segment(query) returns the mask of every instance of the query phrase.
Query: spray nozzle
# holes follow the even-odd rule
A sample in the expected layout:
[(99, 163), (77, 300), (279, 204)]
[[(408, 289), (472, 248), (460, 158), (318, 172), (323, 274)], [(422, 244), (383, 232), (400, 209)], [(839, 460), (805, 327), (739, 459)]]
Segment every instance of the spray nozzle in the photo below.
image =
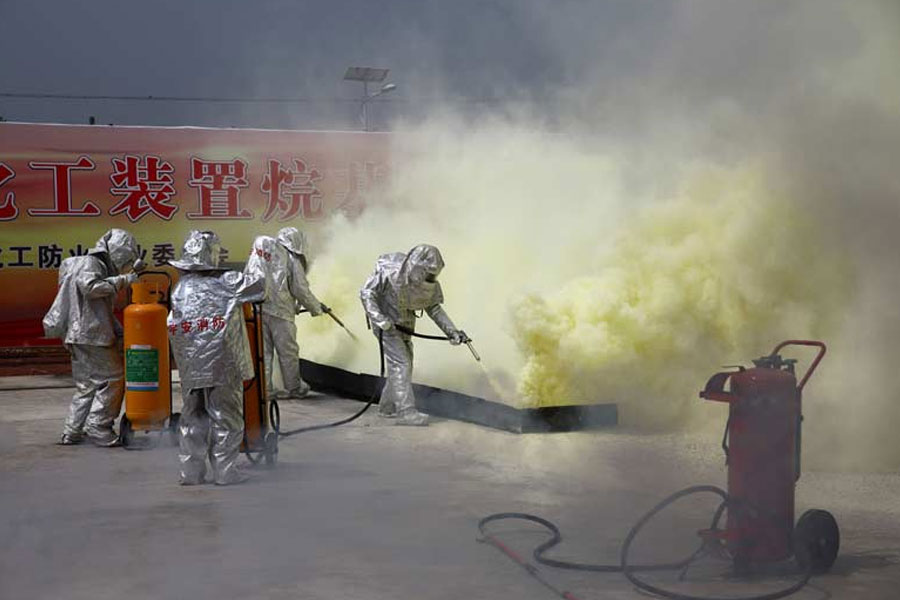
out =
[(458, 330), (458, 335), (461, 343), (465, 343), (468, 348), (472, 354), (476, 361), (480, 362), (480, 356), (473, 347), (471, 338), (462, 330)]

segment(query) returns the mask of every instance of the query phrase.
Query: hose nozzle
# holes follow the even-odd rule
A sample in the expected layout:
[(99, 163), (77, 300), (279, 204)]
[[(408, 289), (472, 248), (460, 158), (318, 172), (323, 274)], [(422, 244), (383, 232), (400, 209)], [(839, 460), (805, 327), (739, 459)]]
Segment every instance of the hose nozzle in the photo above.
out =
[(474, 348), (472, 344), (472, 340), (463, 330), (459, 330), (460, 341), (466, 345), (472, 354), (476, 361), (480, 362), (480, 357)]
[(358, 339), (353, 332), (348, 329), (345, 325), (333, 312), (331, 308), (321, 303), (321, 308), (323, 313), (326, 314), (346, 332), (354, 341), (358, 341)]

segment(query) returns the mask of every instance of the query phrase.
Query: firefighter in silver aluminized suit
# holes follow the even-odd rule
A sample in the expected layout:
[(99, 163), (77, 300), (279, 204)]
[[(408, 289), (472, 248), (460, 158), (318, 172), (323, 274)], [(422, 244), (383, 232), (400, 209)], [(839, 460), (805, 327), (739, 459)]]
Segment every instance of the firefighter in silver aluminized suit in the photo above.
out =
[(124, 389), (123, 356), (118, 344), (123, 334), (122, 325), (113, 317), (114, 303), (117, 293), (136, 280), (138, 275), (128, 271), (136, 266), (140, 268), (137, 245), (132, 235), (122, 229), (111, 229), (101, 237), (87, 255), (71, 257), (64, 260), (59, 269), (58, 292), (53, 304), (43, 320), (46, 337), (61, 337), (70, 354), (76, 390), (70, 405), (60, 444), (69, 445), (81, 442), (85, 434), (95, 444), (101, 446), (115, 446), (118, 439), (112, 426), (121, 409)]
[(220, 244), (217, 235), (210, 231), (191, 231), (184, 245), (181, 259), (168, 261), (181, 272), (171, 297), (171, 311), (168, 317), (169, 337), (182, 385), (183, 407), (180, 422), (180, 482), (183, 486), (204, 483), (209, 457), (214, 483), (221, 485), (238, 483), (247, 478), (236, 466), (244, 428), (242, 412), (243, 381), (252, 378), (254, 373), (242, 308), (245, 302), (263, 301), (265, 288), (265, 279), (219, 268)]
[(442, 290), (437, 278), (445, 264), (437, 247), (422, 244), (415, 247), (407, 254), (399, 253), (386, 254), (378, 257), (375, 270), (362, 287), (360, 297), (368, 319), (376, 336), (381, 338), (387, 373), (387, 380), (380, 399), (379, 411), (382, 416), (397, 416), (397, 425), (427, 425), (428, 417), (416, 409), (412, 386), (413, 348), (411, 336), (398, 330), (395, 325), (414, 331), (418, 311), (424, 310), (448, 337), (453, 345), (462, 343), (464, 336), (455, 326), (441, 306), (443, 299)]
[[(255, 239), (248, 268), (255, 264), (264, 269), (267, 276), (267, 296), (262, 308), (263, 317), (264, 357), (267, 388), (270, 396), (282, 398), (302, 398), (309, 394), (309, 385), (301, 378), (299, 366), (299, 353), (295, 317), (304, 307), (313, 317), (321, 315), (326, 308), (311, 291), (306, 276), (308, 265), (306, 254), (307, 246), (305, 235), (292, 226), (280, 229), (276, 241), (268, 236), (260, 236)], [(273, 351), (277, 354), (285, 390), (275, 394), (272, 377), (273, 365)]]

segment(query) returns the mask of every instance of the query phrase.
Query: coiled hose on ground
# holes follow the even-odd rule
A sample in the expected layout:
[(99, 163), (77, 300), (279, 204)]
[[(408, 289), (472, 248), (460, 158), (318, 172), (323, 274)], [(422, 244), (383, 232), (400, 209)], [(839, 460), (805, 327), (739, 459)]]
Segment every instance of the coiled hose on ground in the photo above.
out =
[(678, 500), (694, 494), (709, 493), (719, 496), (721, 501), (712, 518), (710, 529), (716, 530), (722, 515), (726, 509), (739, 510), (736, 502), (721, 488), (709, 485), (699, 485), (686, 488), (666, 497), (638, 520), (628, 533), (622, 545), (619, 564), (600, 564), (578, 563), (548, 558), (543, 555), (562, 541), (562, 536), (558, 527), (551, 522), (535, 515), (513, 512), (491, 514), (478, 521), (478, 529), (482, 536), (481, 541), (491, 544), (517, 563), (541, 584), (566, 600), (579, 600), (573, 594), (554, 585), (544, 578), (536, 566), (526, 561), (492, 534), (488, 533), (486, 527), (491, 522), (514, 519), (537, 523), (551, 532), (551, 538), (534, 549), (533, 556), (536, 562), (552, 567), (571, 570), (613, 573), (621, 573), (638, 589), (660, 597), (676, 600), (776, 600), (794, 594), (807, 584), (812, 574), (812, 565), (805, 565), (797, 580), (789, 586), (773, 592), (748, 596), (704, 596), (687, 594), (665, 589), (642, 580), (635, 573), (653, 571), (684, 570), (704, 552), (703, 544), (687, 558), (678, 562), (643, 565), (631, 565), (628, 560), (631, 546), (637, 535), (654, 516)]
[[(354, 421), (367, 411), (378, 399), (383, 388), (385, 377), (385, 364), (383, 344), (383, 332), (379, 329), (378, 339), (379, 343), (380, 365), (380, 378), (382, 385), (376, 387), (366, 404), (357, 412), (351, 416), (335, 422), (302, 427), (287, 431), (280, 431), (280, 411), (277, 401), (270, 401), (270, 421), (273, 425), (273, 429), (278, 433), (279, 437), (284, 438), (306, 432), (336, 427)], [(410, 329), (400, 325), (394, 325), (397, 330), (408, 335), (423, 339), (448, 341), (449, 337), (420, 334)]]

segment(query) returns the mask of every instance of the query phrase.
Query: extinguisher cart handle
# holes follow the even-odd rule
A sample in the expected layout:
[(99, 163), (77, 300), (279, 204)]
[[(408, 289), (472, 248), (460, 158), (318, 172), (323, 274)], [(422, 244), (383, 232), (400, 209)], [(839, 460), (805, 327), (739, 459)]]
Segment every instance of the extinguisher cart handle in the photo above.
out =
[(776, 355), (783, 348), (790, 345), (806, 346), (810, 346), (819, 348), (817, 355), (800, 381), (798, 385), (798, 391), (801, 391), (813, 373), (824, 356), (827, 349), (825, 344), (821, 341), (805, 340), (786, 340), (777, 345), (774, 349), (771, 354)]

